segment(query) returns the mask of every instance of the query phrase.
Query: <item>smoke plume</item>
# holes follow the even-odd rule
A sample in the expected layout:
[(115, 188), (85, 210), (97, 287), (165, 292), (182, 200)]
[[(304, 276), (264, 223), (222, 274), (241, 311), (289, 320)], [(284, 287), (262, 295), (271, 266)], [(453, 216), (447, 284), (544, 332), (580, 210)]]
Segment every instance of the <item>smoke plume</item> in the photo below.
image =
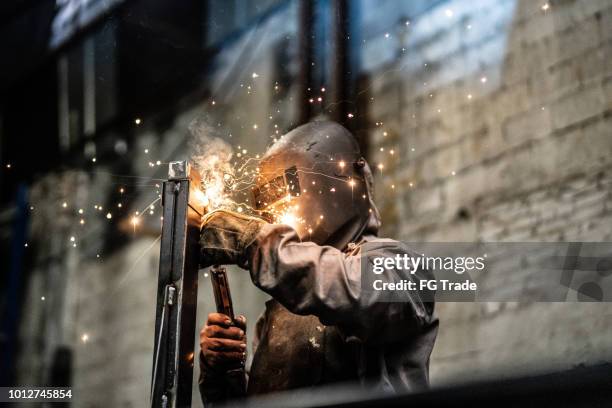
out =
[(192, 121), (189, 127), (191, 137), (189, 146), (192, 153), (191, 164), (200, 174), (204, 193), (207, 203), (208, 211), (223, 208), (231, 209), (236, 205), (231, 197), (231, 182), (234, 178), (234, 171), (231, 161), (233, 157), (233, 147), (218, 136), (218, 130), (204, 119), (199, 118)]

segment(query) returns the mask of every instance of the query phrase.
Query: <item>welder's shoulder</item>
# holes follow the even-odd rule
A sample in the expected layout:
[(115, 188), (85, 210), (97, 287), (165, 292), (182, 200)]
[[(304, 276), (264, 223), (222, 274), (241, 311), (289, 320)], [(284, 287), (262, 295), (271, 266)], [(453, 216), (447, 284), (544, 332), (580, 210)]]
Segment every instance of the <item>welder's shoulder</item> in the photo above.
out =
[(406, 254), (409, 256), (415, 256), (419, 255), (406, 244), (402, 242), (393, 239), (368, 235), (363, 237), (358, 246), (359, 255), (392, 257), (397, 254), (402, 255)]

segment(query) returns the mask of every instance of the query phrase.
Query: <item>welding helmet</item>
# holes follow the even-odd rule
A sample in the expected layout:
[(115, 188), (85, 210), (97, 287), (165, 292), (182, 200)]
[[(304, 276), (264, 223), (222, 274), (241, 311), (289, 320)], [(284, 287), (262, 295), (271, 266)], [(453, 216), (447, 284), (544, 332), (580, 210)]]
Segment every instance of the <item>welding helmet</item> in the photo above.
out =
[(364, 232), (373, 211), (378, 215), (370, 196), (371, 173), (367, 163), (362, 156), (356, 138), (346, 129), (337, 123), (326, 121), (315, 121), (298, 127), (281, 137), (266, 153), (261, 159), (256, 184), (252, 191), (254, 209), (272, 222), (291, 225), (303, 241), (311, 241), (321, 245), (330, 245), (340, 249), (356, 239)]

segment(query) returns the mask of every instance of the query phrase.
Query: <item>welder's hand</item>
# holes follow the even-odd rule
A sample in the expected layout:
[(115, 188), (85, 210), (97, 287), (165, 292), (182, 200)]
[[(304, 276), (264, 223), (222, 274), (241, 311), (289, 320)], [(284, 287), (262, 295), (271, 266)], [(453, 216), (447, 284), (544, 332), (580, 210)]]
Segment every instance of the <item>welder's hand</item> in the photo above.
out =
[(257, 234), (261, 228), (266, 222), (258, 218), (223, 210), (216, 210), (206, 215), (203, 220), (200, 237), (200, 267), (206, 267), (212, 265), (218, 265), (236, 264), (246, 268), (246, 250), (254, 241)]
[(220, 313), (209, 313), (207, 322), (200, 332), (201, 363), (204, 367), (220, 372), (243, 367), (246, 359), (246, 318), (243, 316), (237, 316), (234, 320), (233, 326), (229, 317)]

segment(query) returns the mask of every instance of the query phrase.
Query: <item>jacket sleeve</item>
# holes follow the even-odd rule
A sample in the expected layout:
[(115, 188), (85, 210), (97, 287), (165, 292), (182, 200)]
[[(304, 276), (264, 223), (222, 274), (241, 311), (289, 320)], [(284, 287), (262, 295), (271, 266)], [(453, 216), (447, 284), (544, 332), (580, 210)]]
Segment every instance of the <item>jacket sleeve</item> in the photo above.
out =
[[(400, 302), (381, 302), (381, 292), (362, 289), (362, 261), (367, 263), (371, 256), (393, 256), (397, 253), (406, 253), (395, 240), (380, 246), (371, 254), (364, 247), (352, 254), (346, 254), (331, 246), (322, 246), (309, 242), (301, 242), (294, 229), (285, 225), (265, 225), (258, 234), (255, 242), (249, 249), (249, 269), (254, 284), (275, 298), (289, 310), (295, 314), (317, 316), (323, 324), (337, 326), (350, 336), (356, 336), (362, 340), (374, 341), (378, 338), (390, 341), (401, 338), (427, 324), (433, 319), (433, 303), (424, 302), (417, 294), (411, 295)], [(385, 281), (392, 282), (400, 279), (400, 274), (387, 270), (379, 278)]]
[[(222, 404), (231, 399), (238, 398), (242, 398), (247, 395), (248, 371), (243, 369), (232, 370), (225, 372), (216, 372), (209, 367), (204, 360), (201, 351), (199, 361), (200, 365), (199, 388), (200, 393), (203, 403), (206, 408), (214, 407), (215, 403)], [(256, 323), (252, 345), (252, 355), (255, 355), (262, 334), (262, 330), (265, 325), (265, 314), (262, 314), (259, 318)]]
[(228, 370), (223, 372), (217, 372), (210, 368), (204, 360), (200, 351), (200, 366), (199, 389), (203, 403), (206, 408), (214, 407), (216, 402), (222, 404), (232, 399), (246, 396), (246, 386), (247, 382), (246, 378), (245, 369)]

